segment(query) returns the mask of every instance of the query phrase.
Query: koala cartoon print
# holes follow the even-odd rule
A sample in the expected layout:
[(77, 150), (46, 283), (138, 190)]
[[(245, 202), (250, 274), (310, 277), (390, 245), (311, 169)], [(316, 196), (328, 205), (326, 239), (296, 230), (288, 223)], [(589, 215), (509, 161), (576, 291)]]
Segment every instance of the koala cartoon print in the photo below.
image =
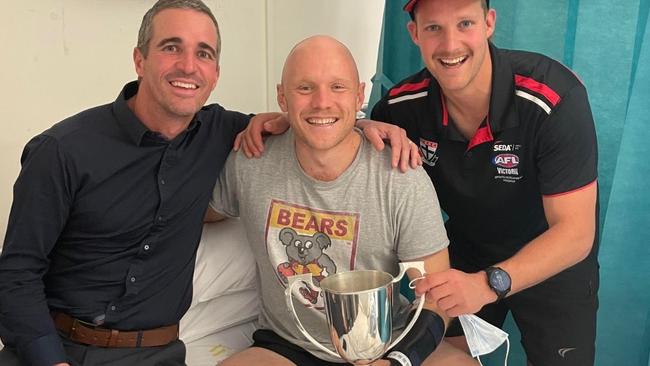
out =
[[(320, 281), (330, 274), (336, 273), (336, 265), (332, 259), (323, 251), (331, 245), (331, 240), (325, 233), (317, 232), (312, 235), (300, 235), (292, 227), (285, 227), (280, 231), (279, 238), (286, 248), (286, 252), (288, 261), (279, 264), (277, 270), (285, 283), (288, 282), (286, 278), (293, 275), (311, 273), (312, 275), (312, 281), (316, 286), (320, 286)], [(301, 288), (301, 294), (313, 304), (316, 304), (318, 297), (318, 291)]]
[[(279, 283), (286, 288), (290, 276), (302, 274), (312, 274), (312, 284), (319, 286), (321, 281), (328, 276), (342, 270), (352, 270), (354, 267), (359, 225), (359, 213), (339, 212), (308, 207), (278, 200), (272, 200), (269, 210), (266, 231), (266, 245), (269, 259), (274, 267)], [(295, 296), (304, 306), (323, 309), (323, 300), (318, 291), (305, 283), (297, 288)]]

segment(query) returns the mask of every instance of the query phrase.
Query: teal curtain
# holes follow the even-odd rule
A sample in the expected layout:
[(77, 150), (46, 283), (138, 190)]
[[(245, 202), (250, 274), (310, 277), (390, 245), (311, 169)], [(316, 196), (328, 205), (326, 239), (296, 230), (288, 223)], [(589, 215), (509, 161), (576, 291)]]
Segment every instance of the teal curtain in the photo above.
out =
[[(650, 366), (650, 164), (650, 33), (649, 18), (650, 0), (544, 0), (491, 0), (491, 6), (497, 10), (497, 28), (493, 41), (498, 47), (536, 51), (551, 56), (574, 70), (587, 86), (596, 124), (599, 146), (600, 228), (601, 244), (600, 248), (601, 278), (596, 365), (631, 365)], [(395, 83), (423, 67), (418, 51), (409, 39), (406, 29), (408, 15), (401, 11), (404, 1), (386, 0), (377, 72), (374, 79), (370, 102), (370, 107)], [(524, 365), (525, 357), (518, 343), (519, 335), (510, 318), (506, 326), (511, 335), (514, 351), (510, 358), (511, 365)], [(500, 355), (492, 355), (486, 364), (498, 365)]]

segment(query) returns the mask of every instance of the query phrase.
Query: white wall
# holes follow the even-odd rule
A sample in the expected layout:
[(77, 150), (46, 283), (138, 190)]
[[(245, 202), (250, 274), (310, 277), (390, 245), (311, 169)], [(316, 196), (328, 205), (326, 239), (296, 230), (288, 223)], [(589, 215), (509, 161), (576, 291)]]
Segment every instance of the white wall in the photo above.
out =
[[(132, 61), (132, 51), (137, 39), (137, 33), (142, 16), (155, 1), (149, 0), (37, 0), (6, 2), (0, 15), (0, 112), (0, 129), (0, 240), (4, 238), (12, 197), (12, 187), (19, 171), (19, 159), (24, 145), (33, 136), (66, 117), (87, 108), (113, 101), (124, 83), (135, 78)], [(358, 63), (363, 78), (367, 83), (374, 72), (384, 0), (206, 0), (220, 23), (223, 41), (220, 81), (210, 100), (231, 109), (249, 112), (276, 110), (275, 89), (286, 54), (297, 41), (313, 34), (329, 34), (338, 38), (350, 47)]]

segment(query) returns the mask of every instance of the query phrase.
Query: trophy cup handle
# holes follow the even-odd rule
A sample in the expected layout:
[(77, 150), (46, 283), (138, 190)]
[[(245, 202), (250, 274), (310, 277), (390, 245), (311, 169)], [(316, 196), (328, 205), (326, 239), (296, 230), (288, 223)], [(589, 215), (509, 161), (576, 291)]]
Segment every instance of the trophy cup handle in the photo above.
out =
[[(418, 305), (415, 313), (409, 324), (405, 328), (401, 334), (389, 345), (387, 349), (391, 349), (405, 337), (411, 329), (417, 320), (422, 310), (423, 306), (425, 302), (425, 294), (422, 294), (418, 300)], [(423, 277), (425, 273), (424, 262), (420, 261), (414, 262), (403, 262), (399, 263), (400, 268), (400, 272), (398, 276), (393, 280), (393, 283), (398, 283), (403, 277), (407, 269), (413, 268), (419, 270), (422, 277), (415, 278), (409, 283), (409, 287), (414, 288), (410, 286), (413, 282)]]
[(320, 292), (321, 289), (313, 285), (311, 274), (301, 274), (288, 277), (288, 285), (285, 291), (285, 298), (288, 308), (294, 319), (299, 330), (309, 341), (320, 349), (335, 357), (340, 358), (339, 354), (336, 353), (326, 347), (312, 337), (304, 327), (295, 311), (293, 300), (292, 291), (296, 284), (304, 283), (308, 286)]

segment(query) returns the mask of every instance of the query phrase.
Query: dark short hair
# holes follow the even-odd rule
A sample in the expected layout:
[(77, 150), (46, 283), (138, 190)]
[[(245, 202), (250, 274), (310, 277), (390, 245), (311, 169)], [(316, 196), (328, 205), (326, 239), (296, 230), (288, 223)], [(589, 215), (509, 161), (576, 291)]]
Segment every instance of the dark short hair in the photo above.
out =
[(148, 53), (149, 44), (152, 37), (152, 31), (153, 19), (160, 11), (167, 9), (191, 9), (205, 14), (209, 16), (215, 25), (217, 35), (216, 54), (216, 60), (218, 65), (221, 48), (221, 38), (218, 23), (211, 10), (200, 0), (159, 0), (145, 13), (139, 30), (138, 37), (137, 47), (144, 56), (146, 57)]
[[(415, 21), (415, 11), (417, 7), (417, 0), (409, 12), (410, 17), (412, 21)], [(487, 11), (489, 8), (489, 0), (481, 0), (481, 5), (483, 8), (485, 13), (487, 13)]]

